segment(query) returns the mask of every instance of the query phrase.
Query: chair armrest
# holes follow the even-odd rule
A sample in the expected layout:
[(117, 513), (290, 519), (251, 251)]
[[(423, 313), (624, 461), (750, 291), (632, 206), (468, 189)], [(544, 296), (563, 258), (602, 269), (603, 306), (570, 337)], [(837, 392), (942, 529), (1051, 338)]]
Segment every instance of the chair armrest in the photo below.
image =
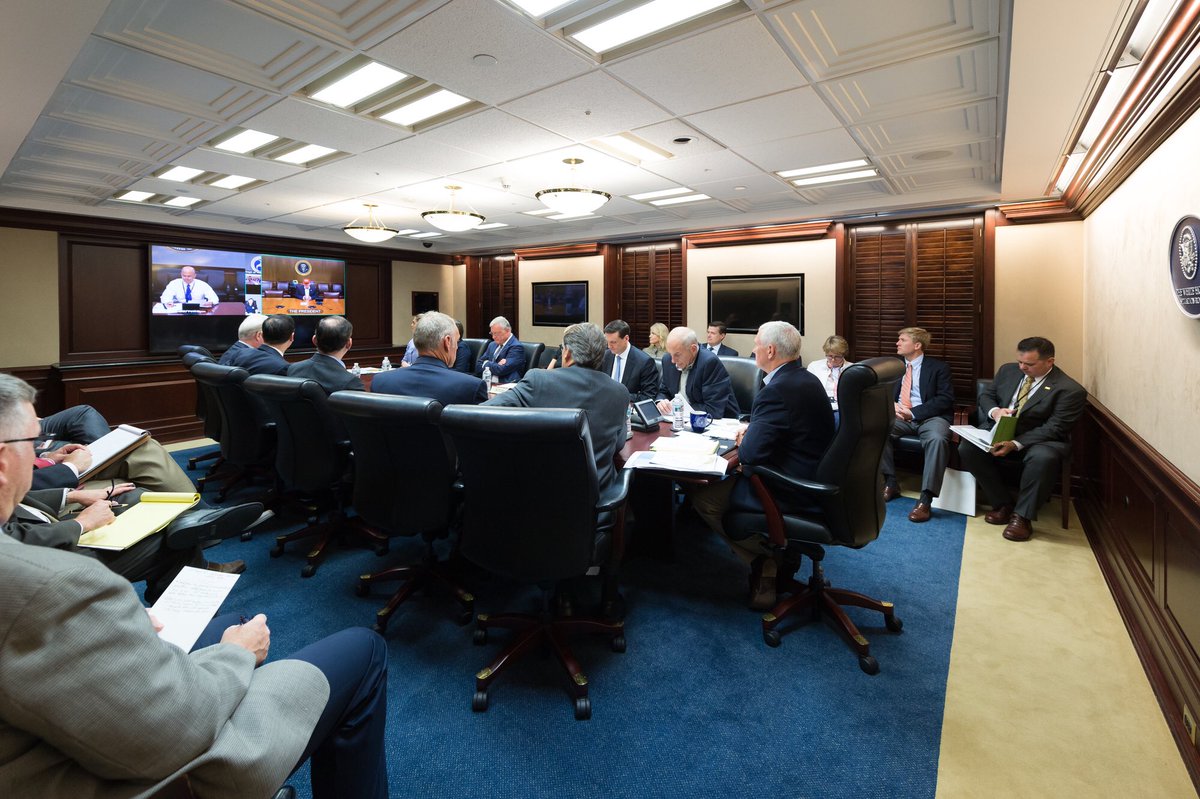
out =
[(768, 541), (776, 550), (787, 549), (788, 543), (784, 530), (782, 514), (771, 492), (768, 488), (768, 483), (774, 486), (823, 497), (831, 496), (839, 491), (838, 486), (794, 478), (767, 466), (745, 466), (742, 471), (751, 481), (751, 485), (764, 510), (767, 523)]
[(761, 465), (757, 466), (742, 466), (745, 473), (761, 475), (765, 483), (788, 490), (814, 495), (821, 497), (831, 496), (839, 492), (840, 487), (835, 485), (822, 483), (789, 476), (772, 467)]
[(596, 509), (597, 513), (601, 513), (615, 510), (625, 503), (631, 486), (633, 475), (633, 469), (623, 469), (618, 472), (618, 480), (609, 490), (607, 495), (599, 498), (598, 504)]

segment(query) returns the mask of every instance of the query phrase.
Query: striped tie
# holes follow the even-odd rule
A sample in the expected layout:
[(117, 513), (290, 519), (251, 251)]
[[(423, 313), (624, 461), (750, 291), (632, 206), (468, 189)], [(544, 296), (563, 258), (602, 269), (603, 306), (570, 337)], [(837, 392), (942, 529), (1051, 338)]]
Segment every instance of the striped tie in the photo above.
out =
[(1019, 416), (1023, 407), (1026, 403), (1028, 399), (1032, 385), (1034, 381), (1032, 376), (1026, 376), (1024, 381), (1017, 395), (1015, 404), (1016, 414)]
[(911, 396), (913, 377), (912, 363), (906, 363), (906, 371), (901, 384), (900, 395), (900, 403), (903, 408), (907, 409), (911, 409), (912, 405)]

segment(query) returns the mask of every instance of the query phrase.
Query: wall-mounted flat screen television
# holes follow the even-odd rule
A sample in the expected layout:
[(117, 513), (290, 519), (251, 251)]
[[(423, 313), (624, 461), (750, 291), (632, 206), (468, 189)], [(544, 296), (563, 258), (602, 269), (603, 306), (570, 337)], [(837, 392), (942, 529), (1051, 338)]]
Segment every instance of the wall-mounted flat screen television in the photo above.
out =
[(586, 281), (550, 282), (532, 283), (532, 323), (536, 326), (566, 326), (587, 321), (588, 313), (588, 285)]
[(240, 321), (249, 313), (293, 315), (297, 324), (296, 346), (309, 347), (317, 317), (345, 314), (345, 264), (343, 260), (159, 245), (151, 245), (149, 258), (150, 350), (156, 353), (172, 352), (182, 344), (198, 344), (214, 350), (224, 349), (234, 342)]
[(787, 275), (761, 275), (741, 277), (709, 277), (709, 320), (724, 321), (729, 333), (755, 333), (764, 322), (777, 320), (789, 322), (804, 334), (804, 274)]

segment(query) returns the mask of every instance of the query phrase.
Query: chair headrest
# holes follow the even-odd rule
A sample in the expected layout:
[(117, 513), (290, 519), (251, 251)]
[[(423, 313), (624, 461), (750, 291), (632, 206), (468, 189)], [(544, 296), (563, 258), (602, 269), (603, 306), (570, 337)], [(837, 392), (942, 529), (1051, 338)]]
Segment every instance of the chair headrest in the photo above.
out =
[(189, 369), (195, 378), (211, 385), (238, 385), (244, 383), (250, 375), (246, 370), (239, 367), (224, 365), (207, 361), (202, 361), (192, 365)]
[(359, 418), (393, 420), (413, 424), (438, 424), (444, 407), (435, 399), (396, 395), (373, 394), (366, 391), (337, 391), (329, 397), (330, 408), (336, 413), (342, 416)]
[(266, 399), (280, 402), (295, 401), (304, 401), (326, 403), (327, 396), (323, 388), (315, 381), (301, 378), (276, 375), (259, 374), (248, 377), (244, 384), (247, 390)]
[(518, 408), (451, 405), (443, 410), (441, 420), (443, 429), (451, 433), (461, 433), (486, 438), (502, 438), (512, 441), (519, 436), (527, 443), (532, 440), (559, 436), (570, 433), (581, 436), (587, 436), (588, 427), (586, 410), (578, 409)]

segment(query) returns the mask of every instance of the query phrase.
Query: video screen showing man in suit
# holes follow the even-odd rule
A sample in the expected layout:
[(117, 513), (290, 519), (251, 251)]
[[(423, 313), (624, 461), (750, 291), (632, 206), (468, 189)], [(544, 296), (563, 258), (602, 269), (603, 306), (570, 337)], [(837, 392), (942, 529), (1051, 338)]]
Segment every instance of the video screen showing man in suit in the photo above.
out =
[(268, 314), (317, 315), (341, 315), (345, 313), (345, 298), (342, 288), (345, 284), (345, 262), (339, 259), (315, 258), (274, 255), (262, 255), (262, 282), (271, 288), (263, 290), (262, 312)]
[(607, 340), (609, 352), (605, 354), (603, 369), (615, 380), (623, 384), (635, 402), (650, 399), (656, 399), (659, 387), (659, 372), (649, 355), (631, 345), (630, 337), (631, 327), (624, 321), (617, 319), (604, 326), (604, 335)]
[(374, 377), (371, 388), (373, 393), (393, 394), (436, 399), (444, 405), (455, 404), (479, 404), (487, 399), (487, 391), (482, 379), (452, 369), (458, 356), (459, 332), (454, 319), (443, 313), (431, 311), (422, 315), (413, 329), (413, 342), (419, 355), (408, 367), (379, 373)]
[(308, 302), (311, 301), (323, 300), (323, 294), (318, 285), (314, 283), (308, 277), (301, 280), (294, 281), (289, 285), (288, 292), (289, 296)]
[(194, 266), (183, 266), (180, 270), (179, 277), (170, 281), (162, 293), (160, 299), (161, 306), (168, 311), (180, 305), (197, 305), (203, 309), (211, 309), (220, 302), (217, 294), (208, 283), (198, 278)]

